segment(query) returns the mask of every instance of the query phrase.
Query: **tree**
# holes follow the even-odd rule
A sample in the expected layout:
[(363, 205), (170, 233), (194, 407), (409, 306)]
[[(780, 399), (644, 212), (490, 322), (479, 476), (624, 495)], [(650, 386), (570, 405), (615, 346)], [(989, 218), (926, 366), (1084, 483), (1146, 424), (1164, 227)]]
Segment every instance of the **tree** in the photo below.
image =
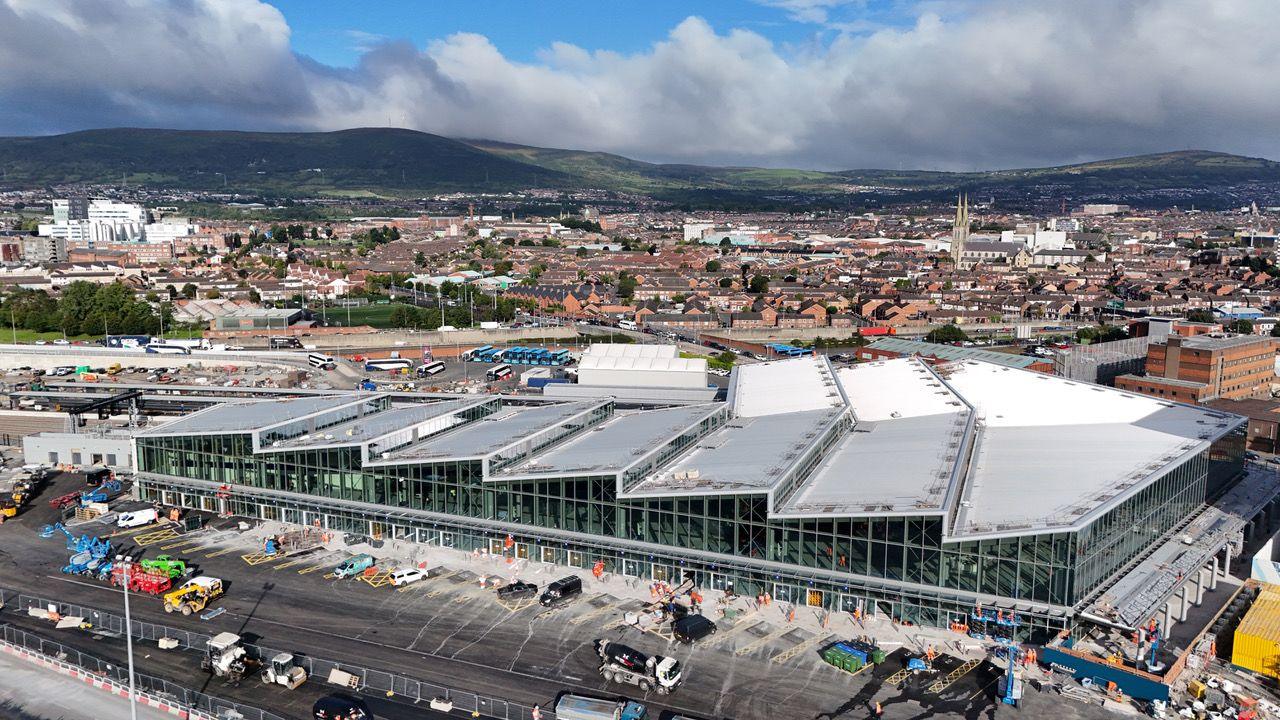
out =
[(1188, 312), (1186, 316), (1189, 321), (1203, 323), (1211, 323), (1216, 322), (1212, 312), (1208, 310), (1193, 310)]
[(251, 302), (256, 303), (260, 303), (262, 299), (260, 293), (257, 289), (251, 288), (248, 293), (248, 298)]
[(769, 287), (769, 280), (768, 276), (757, 274), (751, 278), (748, 288), (750, 292), (757, 294), (762, 294), (768, 291)]
[(1273, 337), (1280, 337), (1280, 322), (1272, 327), (1270, 334)]
[(729, 277), (722, 277), (718, 282), (719, 287), (723, 289), (727, 289), (732, 287), (733, 283), (733, 279)]
[(1254, 325), (1252, 321), (1247, 319), (1237, 319), (1228, 325), (1226, 329), (1231, 332), (1242, 334), (1252, 334), (1254, 330)]
[(220, 291), (216, 288), (210, 288), (206, 293), (206, 299), (217, 299), (221, 297)]
[(425, 255), (422, 251), (416, 251), (414, 258), (414, 264), (419, 267), (425, 267), (427, 264), (427, 259)]
[(708, 260), (705, 266), (705, 270), (708, 272), (716, 272), (721, 271), (722, 265), (719, 261), (715, 260)]
[(192, 283), (186, 283), (182, 288), (182, 296), (188, 299), (195, 299), (198, 293), (197, 287)]
[(635, 278), (625, 273), (619, 275), (618, 284), (618, 293), (620, 297), (629, 299), (633, 297), (637, 282)]
[(969, 336), (960, 328), (954, 324), (948, 324), (932, 330), (926, 335), (926, 341), (933, 343), (951, 343), (969, 341)]

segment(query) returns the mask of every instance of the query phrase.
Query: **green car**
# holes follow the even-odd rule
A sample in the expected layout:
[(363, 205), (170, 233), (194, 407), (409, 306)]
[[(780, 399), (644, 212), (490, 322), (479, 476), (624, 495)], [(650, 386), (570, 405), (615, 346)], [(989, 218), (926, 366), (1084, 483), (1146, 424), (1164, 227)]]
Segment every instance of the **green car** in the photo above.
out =
[(169, 555), (160, 555), (152, 559), (143, 559), (140, 564), (147, 571), (166, 574), (172, 579), (178, 578), (186, 574), (188, 570), (185, 561), (173, 557)]

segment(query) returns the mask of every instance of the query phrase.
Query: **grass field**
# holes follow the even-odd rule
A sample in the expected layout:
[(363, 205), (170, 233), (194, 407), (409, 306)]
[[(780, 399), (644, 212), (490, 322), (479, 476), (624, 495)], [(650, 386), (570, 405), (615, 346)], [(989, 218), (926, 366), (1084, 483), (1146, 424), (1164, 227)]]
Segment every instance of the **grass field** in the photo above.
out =
[(391, 328), (390, 317), (397, 307), (414, 307), (403, 303), (391, 303), (389, 304), (372, 304), (359, 307), (345, 308), (326, 308), (325, 312), (330, 322), (340, 322), (345, 326), (353, 326), (366, 325), (377, 328)]

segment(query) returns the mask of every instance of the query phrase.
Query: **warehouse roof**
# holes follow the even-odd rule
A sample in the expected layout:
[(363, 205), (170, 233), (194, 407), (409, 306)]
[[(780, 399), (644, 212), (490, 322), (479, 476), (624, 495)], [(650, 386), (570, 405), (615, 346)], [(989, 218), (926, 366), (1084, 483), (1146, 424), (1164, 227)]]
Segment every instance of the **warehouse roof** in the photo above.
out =
[(712, 403), (653, 410), (621, 412), (604, 422), (503, 471), (500, 475), (509, 476), (560, 474), (615, 474), (653, 449), (671, 440), (704, 417), (717, 411), (720, 407)]
[(372, 396), (366, 395), (339, 394), (287, 399), (234, 402), (229, 402), (203, 409), (159, 426), (140, 431), (138, 436), (172, 435), (177, 434), (246, 433), (291, 420), (357, 403)]
[(975, 361), (946, 365), (941, 372), (951, 386), (976, 408), (983, 422), (951, 534), (968, 537), (1066, 529), (1088, 522), (1146, 486), (1150, 481), (1238, 425), (1241, 417), (1038, 373), (1017, 371)]
[(841, 368), (837, 373), (856, 418), (853, 431), (840, 442), (802, 487), (778, 512), (795, 515), (865, 514), (941, 512), (963, 464), (963, 450), (967, 447), (971, 409), (920, 359), (896, 359)]
[(584, 354), (579, 363), (579, 370), (623, 370), (673, 372), (706, 372), (708, 362), (702, 358), (689, 358), (650, 356), (605, 355)]
[(1009, 367), (1027, 368), (1037, 363), (1049, 361), (1045, 359), (982, 349), (943, 344), (931, 343), (903, 338), (880, 338), (867, 345), (869, 349), (898, 353), (904, 355), (917, 355), (933, 357), (943, 360), (979, 360)]
[(367, 414), (327, 428), (322, 431), (275, 442), (263, 450), (280, 451), (319, 446), (360, 444), (372, 441), (391, 433), (400, 431), (431, 419), (455, 413), (467, 407), (483, 404), (483, 399), (457, 399), (437, 402), (417, 403), (393, 407), (385, 411)]
[(735, 414), (741, 417), (750, 417), (843, 407), (844, 400), (830, 367), (825, 358), (818, 356), (807, 356), (800, 358), (744, 365), (736, 368), (731, 382), (730, 397)]
[(805, 449), (826, 427), (837, 419), (842, 411), (838, 407), (785, 414), (737, 418), (699, 440), (692, 449), (632, 490), (629, 494), (704, 493), (770, 489), (782, 480), (793, 465), (799, 462)]
[(496, 451), (518, 439), (556, 425), (596, 404), (585, 401), (537, 406), (504, 408), (495, 413), (398, 450), (381, 459), (380, 463), (389, 463), (480, 457)]

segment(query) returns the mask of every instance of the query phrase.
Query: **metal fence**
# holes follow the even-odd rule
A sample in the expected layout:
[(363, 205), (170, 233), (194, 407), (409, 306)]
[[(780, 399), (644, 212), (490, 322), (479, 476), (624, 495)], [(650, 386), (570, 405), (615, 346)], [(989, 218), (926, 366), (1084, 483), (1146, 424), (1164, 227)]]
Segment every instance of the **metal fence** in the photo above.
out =
[[(302, 655), (290, 650), (246, 643), (242, 644), (251, 655), (264, 662), (283, 652), (293, 653), (297, 663), (307, 671), (309, 677), (319, 682), (327, 682), (333, 671), (337, 670), (352, 677), (350, 688), (358, 691), (397, 696), (401, 699), (414, 702), (427, 702), (436, 698), (445, 698), (452, 702), (454, 709), (500, 720), (534, 720), (533, 707), (425, 681), (328, 659)], [(32, 607), (55, 611), (64, 616), (81, 617), (104, 631), (124, 635), (125, 624), (122, 616), (82, 606), (0, 589), (0, 601), (13, 600), (21, 613)], [(166, 638), (175, 640), (182, 649), (204, 653), (209, 635), (178, 629), (134, 619), (131, 624), (133, 637), (153, 642)], [(555, 716), (550, 710), (539, 708), (541, 718), (552, 720)], [(269, 720), (277, 716), (267, 714), (255, 715), (245, 714), (246, 719), (259, 717)]]
[[(211, 717), (241, 720), (285, 720), (281, 716), (195, 691), (159, 678), (134, 671), (134, 681), (137, 691), (182, 707), (186, 709), (201, 712)], [(52, 660), (80, 668), (87, 672), (127, 687), (129, 679), (127, 666), (113, 663), (9, 625), (4, 625), (1, 629), (4, 642), (33, 651)]]

